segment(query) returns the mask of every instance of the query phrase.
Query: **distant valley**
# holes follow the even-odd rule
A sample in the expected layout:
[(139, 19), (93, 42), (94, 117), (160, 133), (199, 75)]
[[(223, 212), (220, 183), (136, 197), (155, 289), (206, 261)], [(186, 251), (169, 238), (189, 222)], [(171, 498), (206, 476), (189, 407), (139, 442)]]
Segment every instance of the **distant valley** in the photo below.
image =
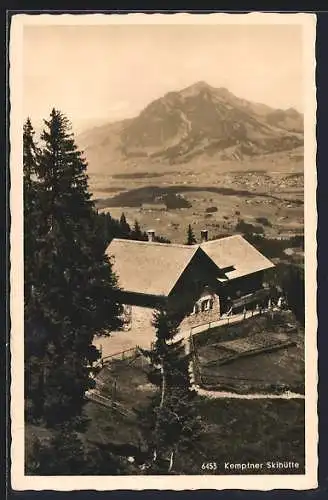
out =
[(136, 218), (145, 230), (151, 226), (159, 233), (177, 242), (184, 242), (186, 226), (190, 223), (198, 235), (201, 228), (207, 227), (212, 235), (232, 234), (240, 218), (253, 224), (260, 217), (266, 217), (270, 224), (264, 228), (266, 234), (270, 237), (298, 234), (303, 231), (303, 116), (294, 109), (276, 110), (264, 105), (240, 99), (224, 88), (215, 89), (202, 81), (178, 92), (171, 92), (151, 103), (135, 118), (92, 128), (77, 137), (79, 147), (84, 150), (89, 165), (88, 170), (91, 190), (99, 210), (111, 212), (117, 218), (123, 211), (132, 225)]

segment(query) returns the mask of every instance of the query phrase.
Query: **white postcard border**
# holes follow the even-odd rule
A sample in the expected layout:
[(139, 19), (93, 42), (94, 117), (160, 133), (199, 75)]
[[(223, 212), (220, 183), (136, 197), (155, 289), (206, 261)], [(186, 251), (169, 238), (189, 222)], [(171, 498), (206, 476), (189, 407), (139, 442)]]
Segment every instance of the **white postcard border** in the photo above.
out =
[[(317, 284), (316, 275), (316, 229), (317, 223), (316, 200), (316, 131), (315, 52), (316, 14), (296, 13), (287, 14), (254, 12), (246, 14), (233, 14), (223, 13), (199, 15), (182, 13), (173, 15), (136, 13), (123, 15), (87, 14), (42, 14), (38, 15), (16, 14), (11, 19), (9, 52), (10, 58), (9, 78), (10, 118), (10, 208), (11, 212), (10, 255), (11, 267), (10, 271), (11, 353), (11, 429), (12, 433), (11, 454), (11, 480), (13, 490), (56, 490), (60, 491), (81, 490), (133, 490), (156, 489), (160, 490), (229, 489), (256, 490), (288, 489), (301, 490), (316, 488), (317, 484), (318, 453), (317, 380), (317, 345), (316, 336), (317, 328), (316, 295)], [(265, 475), (133, 476), (26, 476), (24, 472), (24, 354), (23, 350), (24, 342), (23, 297), (24, 281), (23, 248), (22, 130), (23, 126), (22, 102), (23, 34), (24, 25), (96, 25), (119, 24), (199, 24), (299, 24), (303, 26), (304, 62), (304, 177), (305, 235), (306, 335), (305, 358), (306, 369), (305, 386), (305, 423), (306, 474), (302, 475)]]

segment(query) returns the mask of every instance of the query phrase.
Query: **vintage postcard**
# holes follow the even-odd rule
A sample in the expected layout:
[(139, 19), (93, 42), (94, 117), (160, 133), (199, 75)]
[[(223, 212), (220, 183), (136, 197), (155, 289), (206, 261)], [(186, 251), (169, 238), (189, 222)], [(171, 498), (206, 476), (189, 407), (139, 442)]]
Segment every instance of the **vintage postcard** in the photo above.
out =
[(317, 446), (316, 181), (315, 15), (302, 13), (196, 14), (20, 14), (10, 17), (9, 65), (11, 209), (11, 351), (12, 485), (14, 490), (273, 489), (311, 489), (317, 486)]

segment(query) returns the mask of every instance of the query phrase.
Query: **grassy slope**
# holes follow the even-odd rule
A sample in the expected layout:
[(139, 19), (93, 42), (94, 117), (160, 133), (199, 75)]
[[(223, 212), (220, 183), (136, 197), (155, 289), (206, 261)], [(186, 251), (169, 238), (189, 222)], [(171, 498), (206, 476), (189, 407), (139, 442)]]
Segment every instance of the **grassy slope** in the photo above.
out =
[(269, 315), (257, 316), (253, 318), (249, 318), (239, 323), (230, 325), (226, 325), (211, 329), (205, 333), (196, 334), (194, 337), (194, 341), (199, 347), (205, 345), (214, 343), (218, 341), (218, 336), (221, 341), (226, 341), (244, 337), (263, 332), (265, 328), (278, 333), (285, 333), (287, 328), (298, 330), (294, 332), (301, 340), (304, 336), (304, 332), (296, 322), (294, 315), (289, 311), (283, 311), (281, 312), (276, 312), (274, 316), (274, 323), (271, 322)]
[[(304, 404), (302, 400), (211, 400), (203, 398), (197, 398), (196, 404), (204, 424), (204, 430), (193, 450), (186, 452), (181, 452), (177, 458), (175, 469), (175, 473), (192, 474), (204, 474), (201, 468), (202, 462), (215, 462), (222, 465), (225, 461), (236, 462), (264, 462), (268, 460), (275, 460), (298, 461), (301, 466), (298, 472), (302, 474), (304, 465)], [(115, 416), (107, 409), (92, 403), (87, 404), (87, 413), (93, 419), (86, 437), (93, 441), (107, 444), (115, 452), (134, 455), (138, 452), (139, 440), (138, 422)], [(226, 473), (222, 468), (215, 473)]]
[[(176, 473), (195, 474), (205, 473), (201, 469), (202, 463), (214, 461), (221, 463), (228, 460), (235, 461), (296, 460), (304, 465), (304, 406), (302, 401), (266, 400), (211, 400), (199, 397), (195, 402), (203, 419), (205, 426), (204, 431), (194, 451), (182, 453), (177, 460)], [(120, 415), (90, 402), (85, 409), (92, 422), (86, 436), (90, 439), (108, 444), (112, 443), (113, 449), (121, 449), (131, 453), (138, 450), (140, 436), (137, 419)], [(128, 361), (117, 361), (110, 369), (106, 368), (102, 379), (109, 385), (120, 373), (117, 398), (129, 409), (144, 407), (153, 393), (147, 382), (145, 372), (146, 366), (142, 367), (137, 363), (128, 366)], [(126, 444), (132, 445), (131, 449), (126, 448)], [(218, 473), (225, 473), (219, 470)]]
[[(269, 400), (209, 400), (203, 399), (198, 402), (199, 409), (207, 428), (201, 439), (198, 451), (199, 455), (195, 454), (193, 468), (194, 473), (199, 473), (200, 463), (214, 461), (222, 465), (225, 461), (236, 462), (264, 462), (268, 460), (279, 460), (298, 461), (304, 468), (304, 406), (303, 401)], [(185, 472), (182, 462), (180, 471)], [(224, 469), (218, 472), (224, 473)]]
[[(194, 342), (199, 360), (203, 383), (212, 385), (218, 389), (228, 389), (240, 392), (256, 392), (260, 391), (271, 392), (278, 385), (288, 387), (291, 391), (304, 392), (304, 332), (297, 323), (291, 312), (286, 311), (281, 313), (275, 313), (273, 322), (268, 315), (247, 320), (241, 324), (222, 327), (194, 336)], [(219, 343), (236, 338), (246, 337), (250, 339), (255, 338), (254, 345), (256, 344), (256, 338), (270, 336), (270, 332), (272, 338), (276, 334), (283, 334), (284, 338), (294, 342), (296, 344), (270, 352), (265, 352), (255, 355), (238, 359), (225, 365), (212, 364), (206, 367), (207, 362), (212, 362), (220, 356)], [(293, 333), (288, 333), (288, 329), (294, 329)]]
[[(174, 472), (180, 474), (207, 474), (212, 472), (201, 470), (203, 462), (217, 462), (219, 469), (214, 473), (225, 474), (223, 466), (224, 462), (265, 462), (269, 460), (296, 461), (300, 463), (299, 473), (304, 473), (304, 403), (300, 400), (211, 400), (199, 397), (196, 403), (204, 424), (204, 430), (193, 450), (179, 453), (176, 460)], [(91, 424), (86, 434), (82, 437), (91, 448), (93, 443), (101, 443), (116, 453), (124, 455), (134, 455), (138, 452), (139, 441), (138, 420), (129, 421), (108, 409), (89, 402), (86, 407), (86, 413), (92, 419)], [(27, 426), (26, 433), (27, 445), (33, 436), (49, 436), (49, 432), (35, 426)], [(133, 474), (138, 474), (137, 467)], [(270, 471), (274, 473), (282, 473), (275, 471)]]

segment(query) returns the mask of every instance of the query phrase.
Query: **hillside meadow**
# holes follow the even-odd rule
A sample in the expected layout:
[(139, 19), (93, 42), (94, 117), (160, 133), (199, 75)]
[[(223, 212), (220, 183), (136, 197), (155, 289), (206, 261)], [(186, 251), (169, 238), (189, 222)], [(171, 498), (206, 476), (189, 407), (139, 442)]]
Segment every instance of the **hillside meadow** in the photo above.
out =
[[(227, 162), (174, 165), (145, 163), (125, 165), (114, 165), (108, 174), (90, 174), (90, 188), (99, 211), (109, 211), (113, 217), (119, 217), (123, 211), (129, 223), (133, 223), (137, 218), (144, 230), (150, 228), (174, 242), (184, 243), (187, 225), (191, 224), (196, 235), (204, 228), (208, 229), (211, 237), (234, 233), (236, 225), (240, 219), (257, 224), (257, 218), (266, 218), (269, 222), (263, 229), (268, 237), (289, 236), (302, 233), (304, 226), (304, 209), (303, 198), (304, 188), (303, 161), (293, 159), (289, 161), (277, 158), (263, 158), (248, 162)], [(169, 194), (179, 199), (176, 207), (166, 210), (156, 209), (156, 203), (162, 203)], [(151, 203), (155, 206), (143, 208), (147, 204)]]

